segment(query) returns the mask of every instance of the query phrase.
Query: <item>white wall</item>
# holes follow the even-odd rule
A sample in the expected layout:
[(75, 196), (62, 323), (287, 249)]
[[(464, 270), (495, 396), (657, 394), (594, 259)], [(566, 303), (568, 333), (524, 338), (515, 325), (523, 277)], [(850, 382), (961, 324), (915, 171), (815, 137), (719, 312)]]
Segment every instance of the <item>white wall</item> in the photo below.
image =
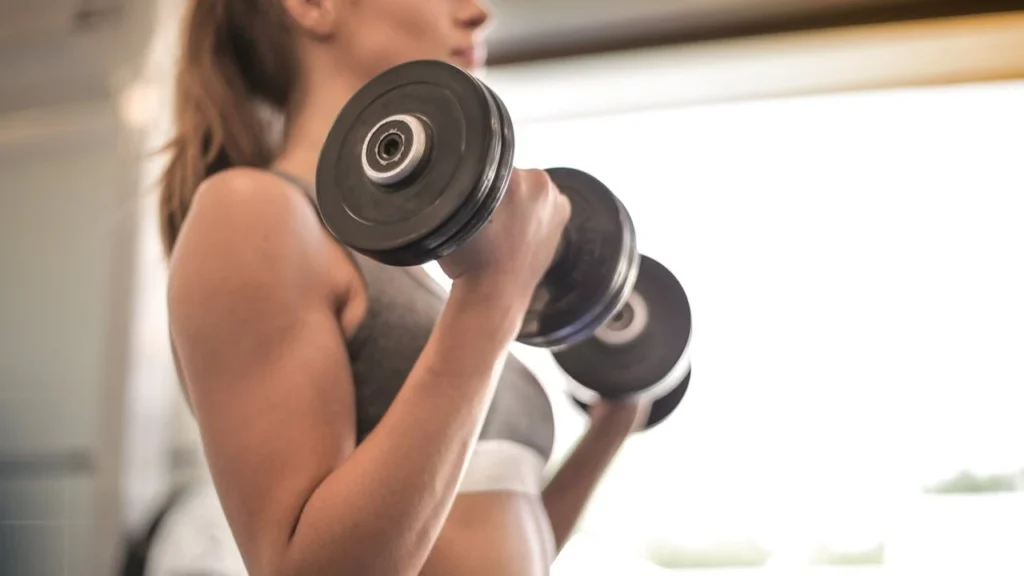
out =
[[(114, 110), (108, 108), (103, 130), (2, 147), (0, 151), (0, 171), (3, 181), (3, 208), (0, 214), (0, 267), (3, 271), (3, 294), (0, 300), (0, 371), (3, 387), (0, 396), (0, 496), (5, 504), (0, 523), (11, 556), (3, 555), (4, 568), (28, 572), (39, 563), (68, 562), (90, 572), (100, 558), (97, 552), (99, 524), (103, 521), (97, 508), (104, 494), (117, 493), (108, 469), (112, 462), (111, 431), (121, 412), (110, 403), (120, 386), (124, 325), (129, 310), (122, 298), (128, 286), (133, 222), (123, 217), (124, 189), (119, 186), (118, 128)], [(21, 545), (30, 541), (36, 546), (53, 546), (45, 551)], [(108, 532), (102, 544), (112, 543)]]
[(0, 94), (0, 412), (0, 574), (110, 574), (119, 563), (120, 524), (118, 507), (122, 397), (125, 376), (133, 262), (138, 148), (119, 117), (119, 90), (133, 74), (134, 41), (147, 26), (145, 3), (137, 3), (92, 30), (74, 30), (69, 24), (74, 7), (67, 3), (42, 3), (22, 6), (17, 29), (3, 27), (0, 37), (0, 71), (4, 87)]

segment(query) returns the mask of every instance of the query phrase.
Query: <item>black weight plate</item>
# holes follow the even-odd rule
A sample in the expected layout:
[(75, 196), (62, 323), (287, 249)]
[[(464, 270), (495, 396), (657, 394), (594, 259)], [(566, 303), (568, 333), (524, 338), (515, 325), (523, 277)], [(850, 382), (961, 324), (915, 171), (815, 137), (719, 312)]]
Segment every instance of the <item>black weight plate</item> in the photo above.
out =
[(486, 178), (484, 185), (490, 184), (480, 195), (480, 201), (473, 214), (461, 227), (447, 235), (448, 240), (437, 250), (436, 259), (453, 251), (477, 233), (490, 219), (504, 195), (512, 174), (515, 144), (513, 125), (509, 114), (503, 102), (498, 95), (481, 82), (481, 86), (493, 103), (497, 113), (498, 125), (496, 126), (498, 139), (497, 159), (493, 162), (494, 173)]
[[(500, 118), (493, 101), (470, 74), (453, 65), (437, 61), (416, 61), (395, 66), (376, 77), (359, 90), (342, 109), (328, 135), (319, 158), (316, 181), (318, 204), (324, 223), (338, 241), (363, 254), (392, 265), (417, 265), (435, 259), (437, 250), (447, 242), (447, 235), (465, 225), (483, 200), (482, 195), (490, 190), (489, 174), (493, 176), (500, 143)], [(417, 175), (390, 186), (377, 185), (365, 175), (362, 165), (363, 144), (370, 133), (381, 121), (398, 114), (414, 116), (426, 123), (430, 137), (429, 154)]]
[(511, 177), (514, 152), (514, 135), (512, 123), (504, 104), (493, 91), (474, 78), (487, 99), (491, 110), (494, 147), (488, 161), (484, 176), (478, 184), (479, 188), (471, 196), (472, 201), (468, 201), (460, 209), (459, 215), (448, 220), (426, 239), (402, 249), (389, 251), (385, 256), (377, 254), (377, 259), (393, 265), (419, 264), (426, 260), (435, 260), (451, 253), (477, 233), (489, 220), (503, 197)]
[(685, 377), (669, 393), (655, 401), (651, 407), (647, 422), (645, 426), (645, 430), (649, 430), (659, 425), (673, 412), (678, 408), (688, 389), (690, 382), (691, 371), (687, 371)]
[[(650, 257), (642, 256), (634, 289), (647, 306), (646, 325), (635, 337), (626, 342), (612, 344), (595, 336), (571, 347), (555, 352), (555, 359), (565, 372), (578, 383), (604, 397), (611, 398), (626, 396), (642, 392), (658, 384), (671, 373), (687, 350), (692, 328), (691, 310), (687, 295), (679, 282), (669, 270)], [(619, 313), (625, 314), (630, 307), (624, 307)]]
[(568, 168), (553, 168), (546, 171), (572, 205), (572, 216), (566, 228), (563, 249), (538, 286), (518, 337), (519, 342), (532, 346), (560, 349), (589, 338), (594, 331), (610, 319), (622, 305), (633, 289), (639, 265), (635, 231), (631, 218), (622, 204), (604, 184), (585, 172)]
[[(657, 426), (667, 419), (668, 416), (676, 410), (687, 392), (690, 381), (691, 371), (687, 370), (685, 376), (677, 385), (673, 387), (669, 393), (655, 401), (651, 406), (647, 421), (644, 426), (644, 430), (649, 430)], [(573, 401), (580, 409), (589, 414), (590, 409), (590, 405), (573, 396)]]

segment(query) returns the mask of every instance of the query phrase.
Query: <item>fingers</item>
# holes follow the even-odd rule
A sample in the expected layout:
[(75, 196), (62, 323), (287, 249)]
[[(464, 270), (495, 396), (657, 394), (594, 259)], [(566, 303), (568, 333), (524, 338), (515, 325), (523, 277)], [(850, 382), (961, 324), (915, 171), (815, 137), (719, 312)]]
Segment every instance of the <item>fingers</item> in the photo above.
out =
[(537, 169), (523, 169), (514, 171), (514, 178), (518, 179), (518, 183), (524, 191), (534, 193), (545, 193), (549, 192), (553, 185), (549, 176), (545, 171)]
[(547, 171), (538, 169), (518, 169), (513, 172), (512, 182), (529, 198), (539, 201), (550, 201), (556, 220), (563, 225), (568, 222), (572, 211), (571, 203), (552, 180)]

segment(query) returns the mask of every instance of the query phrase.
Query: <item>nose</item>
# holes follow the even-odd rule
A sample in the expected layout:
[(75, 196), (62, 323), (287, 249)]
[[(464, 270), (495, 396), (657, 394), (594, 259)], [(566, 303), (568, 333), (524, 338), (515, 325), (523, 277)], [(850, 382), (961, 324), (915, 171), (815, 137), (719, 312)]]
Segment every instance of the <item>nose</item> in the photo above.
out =
[(467, 0), (461, 3), (457, 19), (460, 26), (471, 30), (476, 31), (484, 27), (490, 21), (491, 17), (489, 10), (479, 0)]

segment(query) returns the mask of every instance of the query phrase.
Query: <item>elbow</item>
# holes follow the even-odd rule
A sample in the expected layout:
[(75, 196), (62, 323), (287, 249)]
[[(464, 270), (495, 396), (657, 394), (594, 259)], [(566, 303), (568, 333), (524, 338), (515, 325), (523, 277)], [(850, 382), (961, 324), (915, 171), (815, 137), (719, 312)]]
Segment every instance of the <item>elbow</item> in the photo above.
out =
[(246, 570), (250, 576), (303, 576), (317, 572), (313, 569), (318, 562), (308, 551), (299, 549), (299, 543), (295, 541), (294, 537), (290, 537), (283, 542), (276, 542), (272, 545), (257, 546), (253, 553), (245, 555)]
[(250, 576), (322, 576), (326, 574), (358, 574), (362, 576), (382, 576), (406, 572), (394, 569), (401, 563), (387, 561), (388, 555), (376, 547), (347, 545), (344, 541), (320, 544), (318, 549), (292, 549), (275, 558), (268, 558), (253, 570)]
[[(395, 530), (395, 523), (381, 521), (381, 511), (375, 507), (364, 508), (358, 504), (334, 500), (335, 506), (312, 505), (308, 502), (285, 530), (276, 531), (271, 541), (266, 541), (253, 556), (254, 566), (249, 569), (252, 576), (321, 576), (329, 574), (355, 574), (367, 576), (419, 573), (412, 564), (422, 550), (422, 531)], [(339, 509), (348, 510), (346, 514), (324, 514)]]
[[(266, 558), (259, 562), (258, 565), (249, 570), (251, 576), (309, 576), (317, 573), (315, 566), (317, 563), (310, 558), (294, 558), (287, 554), (280, 555), (282, 556)], [(320, 569), (319, 573), (329, 573)]]
[(286, 550), (279, 550), (272, 552), (265, 552), (261, 553), (255, 558), (245, 557), (246, 570), (249, 576), (290, 576), (297, 575), (301, 573), (300, 567), (289, 559), (289, 555)]
[(353, 559), (353, 561), (329, 565), (319, 565), (313, 562), (302, 564), (269, 566), (265, 569), (253, 573), (249, 576), (322, 576), (326, 574), (358, 574), (362, 576), (389, 576), (400, 572), (392, 570), (383, 569), (379, 560), (375, 562), (363, 562)]

